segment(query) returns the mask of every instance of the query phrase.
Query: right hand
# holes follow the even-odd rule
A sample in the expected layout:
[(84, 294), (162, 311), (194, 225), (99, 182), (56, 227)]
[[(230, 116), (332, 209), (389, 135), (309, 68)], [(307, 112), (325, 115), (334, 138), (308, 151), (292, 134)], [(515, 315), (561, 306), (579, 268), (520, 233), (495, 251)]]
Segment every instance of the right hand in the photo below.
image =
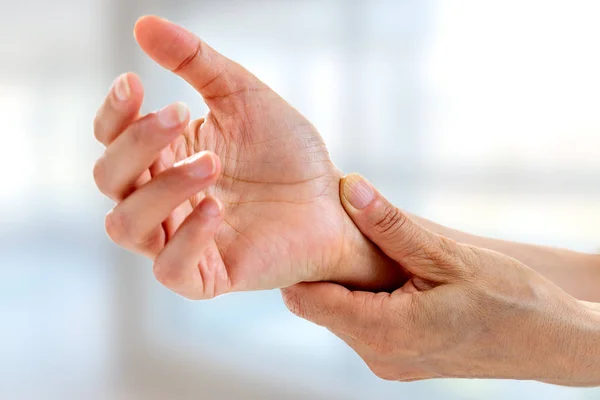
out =
[[(107, 148), (105, 155), (97, 162), (94, 175), (99, 189), (118, 203), (106, 219), (107, 234), (118, 244), (154, 259), (154, 272), (158, 280), (174, 291), (189, 298), (202, 299), (233, 291), (268, 289), (288, 286), (303, 281), (329, 280), (369, 289), (397, 286), (403, 282), (403, 273), (391, 267), (392, 263), (358, 231), (339, 202), (340, 173), (331, 161), (321, 136), (305, 118), (247, 70), (218, 53), (188, 31), (157, 17), (144, 17), (136, 24), (135, 35), (140, 47), (157, 63), (181, 76), (200, 93), (210, 108), (207, 117), (188, 124), (188, 110), (179, 106), (163, 113), (138, 116), (143, 96), (142, 84), (134, 74), (119, 77), (98, 113), (95, 123), (95, 135)], [(170, 125), (161, 125), (162, 115), (174, 119)], [(201, 157), (190, 164), (178, 165), (190, 157)], [(207, 209), (218, 210), (211, 219)], [(208, 194), (205, 205), (194, 211)]]
[(303, 283), (282, 290), (286, 304), (293, 313), (329, 329), (353, 348), (376, 374), (384, 379), (408, 381), (436, 378), (498, 378), (538, 380), (564, 385), (587, 386), (600, 385), (600, 313), (595, 305), (579, 302), (517, 260), (499, 253), (455, 242), (426, 230), (389, 202), (359, 175), (349, 175), (342, 184), (342, 201), (347, 212), (364, 234), (412, 275), (407, 284), (390, 294), (354, 291), (333, 283)]

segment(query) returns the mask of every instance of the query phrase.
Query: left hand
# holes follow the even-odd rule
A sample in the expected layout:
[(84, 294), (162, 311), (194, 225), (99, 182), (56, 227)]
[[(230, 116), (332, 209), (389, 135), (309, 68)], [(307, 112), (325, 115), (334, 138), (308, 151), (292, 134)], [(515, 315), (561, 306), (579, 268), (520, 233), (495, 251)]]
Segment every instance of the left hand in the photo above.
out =
[[(404, 281), (404, 274), (356, 229), (339, 202), (340, 173), (331, 160), (321, 136), (310, 122), (266, 85), (240, 65), (220, 54), (187, 30), (157, 17), (143, 17), (135, 26), (135, 36), (140, 46), (152, 60), (188, 81), (205, 100), (210, 110), (207, 117), (189, 123), (189, 111), (181, 105), (170, 106), (155, 114), (138, 115), (144, 94), (141, 82), (134, 74), (123, 75), (116, 82), (97, 115), (94, 134), (108, 148), (95, 167), (94, 176), (100, 190), (118, 203), (106, 220), (107, 233), (119, 245), (153, 259), (156, 278), (175, 292), (192, 299), (206, 299), (228, 292), (280, 288), (304, 281), (329, 280), (371, 289)], [(205, 198), (211, 198), (212, 207), (196, 209)], [(214, 209), (214, 218), (204, 211)]]
[(599, 313), (588, 304), (581, 303), (517, 260), (496, 252), (460, 244), (427, 231), (387, 201), (363, 178), (353, 175), (343, 180), (341, 197), (344, 207), (361, 231), (402, 267), (409, 271), (412, 276), (406, 284), (390, 294), (353, 291), (332, 283), (304, 283), (282, 290), (284, 301), (292, 312), (319, 325), (325, 326), (349, 345), (360, 355), (375, 374), (384, 379), (406, 381), (443, 377), (495, 378), (530, 379), (569, 385), (590, 385), (600, 383), (600, 372), (597, 345), (600, 335)]

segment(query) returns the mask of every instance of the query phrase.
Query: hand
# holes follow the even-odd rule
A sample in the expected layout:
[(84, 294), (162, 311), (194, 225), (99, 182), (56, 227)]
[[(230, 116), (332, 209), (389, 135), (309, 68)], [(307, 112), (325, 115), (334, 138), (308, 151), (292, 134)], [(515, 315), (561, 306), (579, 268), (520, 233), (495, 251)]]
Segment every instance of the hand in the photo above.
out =
[(353, 291), (332, 283), (304, 283), (282, 290), (286, 305), (295, 314), (326, 327), (346, 342), (360, 355), (375, 374), (384, 379), (407, 381), (443, 377), (534, 379), (569, 385), (600, 384), (600, 367), (598, 345), (600, 338), (600, 313), (589, 304), (579, 302), (515, 259), (495, 252), (459, 244), (425, 230), (388, 202), (361, 177), (351, 174), (342, 183), (342, 202), (349, 215), (365, 235), (412, 275), (406, 284), (390, 294)]
[(558, 248), (527, 244), (484, 237), (462, 232), (433, 222), (415, 215), (409, 215), (413, 220), (428, 230), (461, 243), (496, 251), (518, 260), (548, 279), (572, 296), (580, 300), (596, 302), (600, 301), (600, 258), (599, 254), (589, 254)]
[[(117, 80), (96, 118), (95, 136), (109, 148), (96, 166), (94, 175), (99, 189), (119, 203), (107, 217), (106, 226), (109, 236), (118, 244), (154, 259), (154, 272), (158, 280), (171, 289), (189, 298), (208, 298), (231, 291), (268, 289), (288, 286), (303, 281), (329, 280), (369, 288), (379, 288), (402, 281), (403, 276), (379, 250), (363, 237), (344, 211), (339, 201), (340, 173), (331, 161), (321, 136), (306, 119), (262, 82), (239, 65), (221, 55), (185, 29), (155, 17), (144, 17), (136, 24), (135, 35), (140, 47), (157, 63), (185, 79), (201, 94), (211, 110), (206, 117), (187, 125), (189, 111), (179, 103), (158, 113), (140, 117), (139, 112), (143, 97), (143, 86), (134, 74), (125, 74)], [(207, 195), (219, 210), (211, 229), (191, 220), (195, 208)], [(179, 163), (191, 156), (201, 157), (182, 168)]]

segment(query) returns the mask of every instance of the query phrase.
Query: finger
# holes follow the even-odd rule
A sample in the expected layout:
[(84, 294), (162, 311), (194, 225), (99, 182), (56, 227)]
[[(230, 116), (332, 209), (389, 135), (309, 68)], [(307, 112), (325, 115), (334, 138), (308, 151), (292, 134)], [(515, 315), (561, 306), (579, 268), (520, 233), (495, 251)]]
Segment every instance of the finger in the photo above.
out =
[[(161, 151), (161, 155), (157, 161), (150, 167), (150, 171), (153, 177), (157, 175), (166, 169), (172, 167), (174, 160), (187, 158), (187, 154), (194, 154), (198, 152), (198, 149), (194, 148), (194, 143), (186, 138), (193, 137), (196, 131), (204, 122), (204, 117), (191, 122), (187, 127), (185, 133), (172, 143), (170, 149), (170, 154), (166, 151)], [(197, 202), (185, 202), (179, 206), (163, 224), (167, 237), (171, 237), (189, 213), (190, 214)], [(202, 196), (196, 196), (196, 200), (201, 200)]]
[(134, 30), (135, 38), (142, 49), (151, 58), (161, 66), (177, 74), (193, 86), (205, 99), (213, 111), (219, 111), (218, 103), (229, 95), (259, 88), (266, 87), (263, 83), (242, 67), (214, 50), (192, 33), (181, 27), (163, 19), (153, 16), (146, 16), (138, 20)]
[(164, 247), (166, 236), (161, 224), (176, 207), (200, 191), (204, 190), (217, 180), (220, 167), (220, 163), (217, 156), (209, 152), (202, 152), (189, 159), (167, 170), (155, 177), (145, 185), (134, 192), (122, 202), (117, 205), (106, 217), (106, 230), (111, 239), (125, 248), (151, 256), (155, 256)]
[(97, 113), (94, 123), (94, 134), (97, 140), (103, 144), (108, 145), (134, 121), (138, 118), (144, 95), (142, 83), (136, 75), (131, 73), (127, 73), (118, 77), (113, 84), (109, 93)]
[(433, 281), (445, 281), (461, 273), (460, 250), (457, 244), (450, 240), (430, 232), (416, 223), (403, 212), (389, 202), (362, 177), (356, 174), (352, 174), (343, 178), (341, 182), (341, 200), (346, 211), (360, 230), (389, 256), (400, 264), (413, 274), (421, 278), (429, 279)]
[(196, 137), (199, 129), (206, 119), (200, 118), (189, 123), (186, 127), (183, 134), (179, 136), (176, 140), (172, 141), (169, 146), (163, 149), (158, 157), (150, 168), (151, 175), (155, 176), (166, 169), (170, 168), (174, 164), (175, 160), (180, 160), (186, 158), (188, 154), (194, 154), (201, 150), (196, 148), (197, 141), (189, 140), (190, 137)]
[(213, 239), (217, 229), (222, 220), (223, 214), (223, 208), (219, 201), (211, 197), (207, 197), (200, 203), (181, 225), (173, 237), (159, 254), (155, 260), (153, 269), (156, 279), (171, 290), (187, 298), (197, 300), (211, 298), (223, 293), (226, 289), (227, 275), (220, 254), (216, 248)]
[(336, 332), (355, 338), (362, 338), (366, 330), (375, 325), (381, 313), (380, 306), (384, 296), (390, 296), (384, 293), (376, 294), (367, 292), (351, 291), (342, 286), (332, 283), (319, 282), (315, 283), (300, 283), (281, 290), (283, 299), (286, 306), (291, 312), (300, 317)]
[(94, 168), (94, 178), (99, 190), (115, 201), (120, 201), (132, 192), (138, 179), (143, 172), (150, 167), (160, 154), (161, 150), (165, 148), (181, 134), (189, 122), (189, 109), (181, 103), (175, 103), (154, 114), (150, 114), (138, 120), (131, 125), (109, 145), (105, 153), (97, 162)]

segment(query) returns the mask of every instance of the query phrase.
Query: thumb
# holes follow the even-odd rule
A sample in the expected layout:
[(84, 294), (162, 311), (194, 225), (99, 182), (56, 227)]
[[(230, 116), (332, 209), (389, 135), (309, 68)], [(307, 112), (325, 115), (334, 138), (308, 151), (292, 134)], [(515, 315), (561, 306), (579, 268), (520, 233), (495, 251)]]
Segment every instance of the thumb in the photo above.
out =
[(383, 314), (381, 304), (389, 294), (385, 293), (377, 294), (369, 292), (351, 291), (340, 285), (327, 282), (312, 282), (310, 283), (299, 283), (290, 287), (281, 289), (282, 297), (287, 308), (295, 315), (336, 332), (342, 333), (353, 337), (357, 337), (372, 330), (371, 328), (379, 324)]
[[(242, 93), (247, 90), (255, 90), (265, 86), (261, 81), (238, 64), (230, 60), (213, 49), (192, 33), (173, 23), (155, 16), (145, 16), (138, 20), (134, 29), (135, 38), (142, 49), (149, 57), (163, 67), (179, 75), (197, 90), (204, 98), (213, 111), (219, 112), (219, 102), (225, 100), (229, 95)], [(213, 109), (215, 105), (217, 109)]]
[(345, 210), (362, 233), (378, 246), (381, 250), (411, 273), (419, 277), (436, 282), (446, 282), (461, 273), (462, 265), (459, 245), (451, 240), (431, 232), (414, 222), (409, 216), (393, 205), (386, 199), (364, 178), (357, 174), (350, 174), (343, 178), (341, 184), (341, 200)]

